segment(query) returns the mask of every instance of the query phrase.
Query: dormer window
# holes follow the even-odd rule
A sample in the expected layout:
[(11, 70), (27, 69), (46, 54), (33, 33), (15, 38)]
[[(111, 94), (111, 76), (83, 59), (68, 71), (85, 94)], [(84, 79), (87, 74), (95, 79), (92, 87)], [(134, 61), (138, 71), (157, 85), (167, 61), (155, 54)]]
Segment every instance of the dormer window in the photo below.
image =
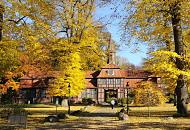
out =
[(108, 75), (114, 75), (114, 71), (111, 69), (110, 69), (106, 72), (108, 72)]

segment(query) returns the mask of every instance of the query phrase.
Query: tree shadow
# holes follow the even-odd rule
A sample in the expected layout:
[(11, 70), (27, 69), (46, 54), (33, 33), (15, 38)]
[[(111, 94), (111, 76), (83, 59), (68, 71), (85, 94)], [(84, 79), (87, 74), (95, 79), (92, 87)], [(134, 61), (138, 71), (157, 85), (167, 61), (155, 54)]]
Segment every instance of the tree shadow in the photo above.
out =
[(82, 117), (116, 117), (117, 116), (116, 113), (97, 113), (99, 112), (93, 113), (87, 112), (83, 112), (75, 116)]
[(153, 122), (149, 123), (151, 122), (142, 122), (140, 123), (129, 123), (123, 124), (117, 127), (117, 129), (137, 129), (141, 128), (142, 130), (142, 128), (149, 129), (154, 129), (158, 128), (168, 130), (174, 129), (178, 129), (182, 130), (181, 129), (185, 130), (189, 130), (190, 128), (190, 124), (182, 124), (184, 125), (173, 123), (169, 123)]
[(158, 128), (168, 130), (172, 129), (189, 130), (190, 128), (190, 124), (182, 124), (184, 125), (173, 123), (167, 123), (153, 122), (149, 123), (151, 122), (132, 123), (124, 123), (120, 121), (121, 122), (115, 121), (102, 121), (102, 122), (98, 120), (89, 121), (85, 120), (81, 121), (82, 120), (76, 120), (74, 121), (67, 121), (63, 123), (56, 124), (52, 124), (48, 126), (42, 126), (36, 127), (36, 130), (51, 129), (67, 129), (71, 130), (80, 129), (90, 129), (107, 130), (116, 130), (134, 129), (154, 129)]
[[(132, 111), (134, 112), (130, 112), (129, 115), (128, 113), (129, 117), (149, 117), (150, 114), (150, 117), (171, 117), (177, 112), (173, 111), (166, 111), (156, 112), (152, 112), (148, 113), (150, 112)], [(116, 117), (117, 115), (117, 113), (110, 113), (112, 112), (108, 113), (109, 112), (104, 113), (92, 112), (94, 113), (88, 112), (83, 112), (78, 114), (77, 114), (74, 116), (83, 117)]]
[(130, 111), (129, 116), (138, 117), (148, 117), (150, 114), (150, 117), (170, 117), (172, 116), (177, 112), (173, 111), (168, 111), (154, 112), (147, 112), (149, 111), (146, 112), (142, 111), (144, 112), (140, 111), (133, 111), (135, 112), (131, 112)]

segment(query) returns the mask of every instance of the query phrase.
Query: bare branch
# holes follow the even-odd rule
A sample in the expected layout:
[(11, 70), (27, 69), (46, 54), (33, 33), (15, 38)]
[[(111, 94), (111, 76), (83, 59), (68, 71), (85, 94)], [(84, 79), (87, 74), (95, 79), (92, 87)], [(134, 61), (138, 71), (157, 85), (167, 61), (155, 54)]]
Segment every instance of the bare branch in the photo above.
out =
[(22, 17), (18, 20), (16, 21), (17, 20), (13, 20), (9, 19), (8, 21), (11, 21), (15, 23), (16, 24), (18, 24), (21, 20), (25, 22), (23, 19), (27, 16), (24, 16)]

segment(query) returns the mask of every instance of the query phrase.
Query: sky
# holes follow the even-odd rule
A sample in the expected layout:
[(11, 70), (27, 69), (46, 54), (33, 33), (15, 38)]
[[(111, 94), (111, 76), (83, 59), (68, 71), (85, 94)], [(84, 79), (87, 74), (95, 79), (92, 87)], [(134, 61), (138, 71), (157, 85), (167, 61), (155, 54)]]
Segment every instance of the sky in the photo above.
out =
[[(102, 20), (100, 21), (104, 24), (106, 24), (106, 29), (107, 27), (108, 32), (110, 32), (112, 36), (112, 39), (120, 46), (118, 50), (116, 55), (123, 57), (125, 57), (131, 63), (137, 66), (141, 66), (143, 62), (143, 59), (147, 57), (146, 52), (147, 54), (147, 48), (146, 44), (142, 43), (138, 44), (134, 44), (130, 46), (127, 46), (128, 43), (123, 43), (123, 41), (121, 41), (121, 29), (119, 24), (120, 20), (117, 18), (110, 18), (110, 14), (111, 16), (113, 14), (113, 10), (109, 9), (112, 8), (109, 4), (108, 6), (102, 7), (101, 8), (99, 7), (96, 8), (95, 17), (96, 20)], [(135, 38), (130, 37), (133, 42), (135, 43), (139, 43), (139, 42), (135, 40)], [(118, 13), (122, 13), (122, 10), (121, 12)], [(137, 50), (139, 51), (136, 51)]]

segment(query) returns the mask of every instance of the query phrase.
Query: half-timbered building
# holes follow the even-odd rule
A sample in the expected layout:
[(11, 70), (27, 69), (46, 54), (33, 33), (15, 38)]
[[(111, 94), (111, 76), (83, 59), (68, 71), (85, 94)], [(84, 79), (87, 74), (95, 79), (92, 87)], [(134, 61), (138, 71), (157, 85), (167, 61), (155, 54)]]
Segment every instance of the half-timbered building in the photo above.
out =
[(115, 63), (115, 48), (113, 44), (111, 44), (109, 48), (110, 48), (108, 60), (108, 63), (98, 71), (92, 72), (91, 71), (86, 73), (86, 76), (87, 86), (86, 90), (82, 93), (80, 98), (91, 98), (98, 103), (102, 103), (107, 101), (107, 99), (112, 98), (117, 98), (115, 99), (122, 98), (126, 98), (127, 96), (127, 89), (133, 89), (137, 87), (141, 81), (151, 80), (155, 82), (158, 82), (159, 78), (151, 76), (151, 73), (141, 70), (121, 70)]
[[(133, 89), (137, 87), (138, 87), (139, 82), (143, 81), (144, 80), (151, 80), (155, 82), (158, 82), (159, 78), (155, 77), (152, 77), (150, 73), (142, 70), (121, 70), (115, 63), (116, 53), (114, 44), (110, 44), (109, 47), (109, 53), (107, 65), (103, 66), (100, 70), (96, 71), (90, 71), (86, 72), (86, 89), (76, 98), (78, 102), (79, 101), (83, 99), (81, 98), (92, 98), (95, 102), (100, 103), (106, 102), (108, 98), (126, 98), (127, 96), (127, 89)], [(51, 76), (53, 75), (49, 76), (40, 75), (36, 76), (36, 72), (28, 75), (21, 78), (20, 83), (21, 89), (20, 87), (19, 101), (24, 102), (36, 103), (36, 102), (40, 103), (44, 103), (53, 102), (53, 97), (52, 97), (47, 93), (49, 84), (48, 85), (49, 79), (53, 77)]]

